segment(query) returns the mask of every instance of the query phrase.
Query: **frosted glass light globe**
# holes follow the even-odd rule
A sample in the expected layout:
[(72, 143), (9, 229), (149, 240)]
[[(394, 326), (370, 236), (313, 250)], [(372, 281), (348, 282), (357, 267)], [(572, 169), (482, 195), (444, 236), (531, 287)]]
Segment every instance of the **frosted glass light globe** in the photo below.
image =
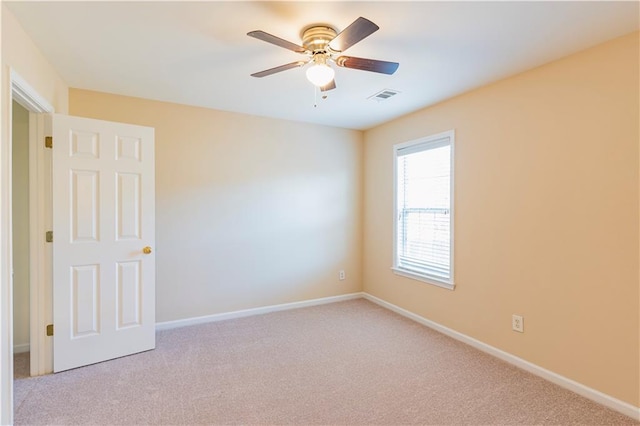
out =
[(335, 75), (335, 72), (329, 65), (316, 63), (307, 69), (306, 74), (307, 78), (310, 82), (316, 86), (321, 87), (326, 85), (332, 81)]

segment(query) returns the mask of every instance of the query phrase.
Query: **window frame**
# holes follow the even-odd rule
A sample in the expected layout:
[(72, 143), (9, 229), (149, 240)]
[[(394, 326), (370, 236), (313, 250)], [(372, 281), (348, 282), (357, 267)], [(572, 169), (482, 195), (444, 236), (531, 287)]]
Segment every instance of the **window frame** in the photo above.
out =
[[(455, 158), (455, 130), (451, 130), (393, 145), (393, 251), (392, 270), (394, 274), (420, 281), (433, 285), (451, 290), (455, 289), (454, 273), (455, 269), (454, 264), (455, 253), (454, 246), (454, 227), (455, 221), (454, 198), (454, 192), (455, 172), (454, 168)], [(443, 279), (427, 274), (425, 274), (403, 268), (398, 265), (398, 219), (399, 215), (398, 206), (398, 155), (399, 151), (411, 147), (421, 145), (433, 145), (433, 148), (426, 148), (425, 150), (432, 149), (442, 145), (442, 139), (448, 139), (450, 148), (450, 174), (449, 178), (450, 186), (450, 223), (449, 242), (450, 246), (449, 263), (450, 274), (448, 280)]]

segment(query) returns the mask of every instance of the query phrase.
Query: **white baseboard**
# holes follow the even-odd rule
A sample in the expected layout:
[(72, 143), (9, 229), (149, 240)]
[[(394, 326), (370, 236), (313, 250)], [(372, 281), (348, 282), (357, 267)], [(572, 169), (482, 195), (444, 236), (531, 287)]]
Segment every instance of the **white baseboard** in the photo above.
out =
[(337, 302), (361, 298), (364, 296), (361, 292), (348, 294), (308, 300), (304, 301), (281, 304), (243, 310), (178, 320), (156, 323), (156, 330), (158, 331), (171, 329), (181, 327), (207, 323), (251, 316), (286, 310), (295, 309)]
[(24, 344), (15, 344), (13, 348), (13, 353), (15, 354), (29, 352), (30, 350), (30, 344), (28, 343)]
[(589, 387), (539, 366), (468, 336), (392, 304), (367, 293), (362, 293), (362, 297), (372, 302), (435, 330), (487, 353), (535, 375), (545, 379), (595, 402), (628, 416), (636, 420), (640, 420), (640, 408), (615, 398)]
[[(442, 325), (364, 292), (349, 294), (249, 309), (192, 318), (156, 323), (156, 331), (167, 330), (182, 327), (251, 316), (286, 310), (295, 309), (337, 302), (355, 299), (364, 298), (383, 307), (471, 346), (571, 391), (632, 418), (640, 421), (640, 408), (620, 400), (525, 360), (459, 332)], [(21, 352), (28, 351), (28, 344), (14, 346), (14, 352), (18, 354), (25, 345), (26, 349)]]

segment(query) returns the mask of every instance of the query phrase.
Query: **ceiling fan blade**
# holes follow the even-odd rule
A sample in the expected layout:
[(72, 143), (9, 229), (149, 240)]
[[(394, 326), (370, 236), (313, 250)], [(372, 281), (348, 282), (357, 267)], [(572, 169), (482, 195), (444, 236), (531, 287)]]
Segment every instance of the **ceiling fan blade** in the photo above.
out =
[(250, 32), (246, 34), (249, 36), (273, 44), (298, 53), (303, 53), (307, 50), (305, 48), (296, 44), (260, 30)]
[(283, 65), (251, 74), (252, 77), (257, 77), (259, 78), (267, 76), (283, 71), (302, 66), (308, 62), (306, 61), (297, 61), (287, 64)]
[(321, 86), (320, 89), (323, 93), (324, 92), (335, 89), (336, 87), (335, 80), (332, 80), (332, 81), (325, 85), (326, 86)]
[(370, 35), (379, 29), (378, 25), (362, 17), (360, 17), (351, 24), (330, 41), (329, 46), (333, 51), (342, 52)]
[(340, 56), (335, 61), (338, 66), (355, 69), (381, 73), (390, 75), (394, 73), (399, 66), (400, 63), (383, 61), (371, 59), (351, 57), (349, 56)]

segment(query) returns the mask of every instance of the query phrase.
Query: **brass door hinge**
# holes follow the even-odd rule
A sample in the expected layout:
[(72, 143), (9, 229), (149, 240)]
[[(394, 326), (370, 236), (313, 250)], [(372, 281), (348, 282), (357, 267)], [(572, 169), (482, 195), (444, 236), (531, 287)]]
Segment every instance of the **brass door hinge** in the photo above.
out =
[(53, 336), (54, 334), (54, 325), (52, 324), (50, 324), (46, 326), (46, 335), (49, 336)]
[(51, 136), (46, 136), (45, 139), (45, 148), (52, 148), (53, 146), (53, 137)]
[(47, 231), (46, 234), (46, 242), (50, 243), (53, 242), (53, 231)]

